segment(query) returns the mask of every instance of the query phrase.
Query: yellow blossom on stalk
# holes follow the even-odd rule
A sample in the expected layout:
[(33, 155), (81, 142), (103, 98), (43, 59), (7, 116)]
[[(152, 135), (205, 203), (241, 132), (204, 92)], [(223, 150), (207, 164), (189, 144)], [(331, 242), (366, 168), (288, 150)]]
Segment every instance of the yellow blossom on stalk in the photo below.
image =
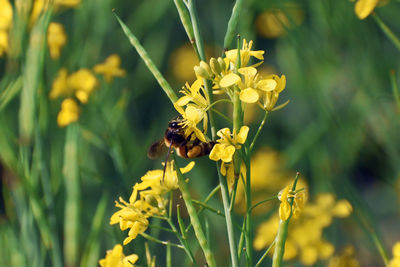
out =
[(377, 6), (381, 6), (386, 4), (390, 1), (386, 0), (358, 0), (355, 5), (355, 12), (356, 14), (359, 19), (364, 19), (370, 15)]
[(328, 263), (327, 267), (360, 267), (360, 264), (354, 256), (355, 256), (355, 250), (353, 246), (349, 245), (350, 246), (345, 247), (342, 252), (338, 255), (331, 258)]
[(120, 244), (116, 244), (112, 250), (107, 251), (106, 256), (104, 259), (99, 260), (99, 263), (101, 267), (132, 267), (138, 259), (139, 258), (136, 254), (132, 254), (127, 256), (125, 256), (123, 252), (123, 248)]
[(47, 42), (49, 47), (51, 59), (58, 59), (60, 56), (62, 48), (63, 48), (67, 41), (67, 39), (65, 31), (63, 25), (59, 23), (51, 22), (48, 28)]
[[(285, 248), (284, 260), (289, 260), (298, 257), (303, 264), (307, 266), (313, 265), (319, 260), (325, 260), (331, 257), (334, 252), (334, 246), (330, 243), (322, 238), (323, 233), (323, 229), (330, 225), (333, 217), (339, 217), (343, 218), (348, 216), (351, 212), (351, 205), (345, 200), (335, 201), (333, 194), (321, 194), (316, 196), (316, 202), (309, 202), (304, 208), (301, 215), (296, 221), (296, 223), (290, 224), (289, 227)], [(277, 233), (280, 219), (278, 215), (274, 216), (259, 226), (253, 243), (256, 250), (260, 250), (269, 246), (273, 241)], [(326, 220), (328, 216), (330, 219)]]
[(68, 83), (68, 87), (72, 89), (75, 93), (76, 97), (83, 103), (87, 103), (89, 97), (92, 92), (93, 92), (97, 85), (97, 80), (93, 73), (90, 70), (86, 69), (80, 69), (69, 76), (67, 81)]
[(62, 102), (61, 106), (61, 110), (58, 115), (57, 118), (57, 122), (60, 127), (64, 127), (68, 125), (73, 122), (77, 121), (79, 117), (79, 107), (75, 100), (71, 98), (67, 98)]
[[(263, 56), (264, 52), (263, 50), (253, 51), (251, 49), (253, 44), (253, 40), (248, 43), (247, 43), (246, 39), (243, 39), (243, 43), (242, 48), (240, 51), (241, 63), (241, 67), (246, 67), (249, 61), (251, 56), (252, 56), (260, 60), (264, 60)], [(237, 56), (238, 52), (237, 49), (231, 49), (233, 50), (226, 51), (225, 54), (229, 61), (236, 65)], [(255, 67), (258, 66), (263, 63), (261, 62), (260, 62), (251, 66)]]
[[(187, 105), (186, 109), (185, 110), (180, 106), (175, 103), (174, 106), (176, 109), (181, 115), (183, 119), (182, 126), (184, 129), (185, 138), (190, 136), (192, 140), (196, 139), (197, 137), (201, 142), (206, 142), (206, 139), (203, 132), (199, 129), (198, 130), (197, 125), (203, 120), (207, 120), (207, 114), (205, 110), (201, 109), (196, 106), (191, 104)], [(207, 126), (202, 126), (205, 127)]]
[[(147, 230), (149, 223), (148, 219), (155, 215), (165, 215), (168, 199), (164, 197), (167, 193), (178, 188), (178, 180), (176, 170), (172, 167), (174, 166), (173, 161), (167, 163), (163, 180), (164, 170), (153, 170), (149, 171), (141, 178), (141, 182), (134, 185), (132, 193), (128, 202), (125, 202), (121, 197), (115, 206), (121, 209), (113, 214), (110, 220), (110, 224), (120, 224), (120, 229), (123, 231), (129, 228), (128, 237), (126, 237), (123, 243), (125, 245), (127, 244), (137, 237), (137, 235), (142, 233)], [(180, 169), (182, 173), (188, 173), (194, 166), (194, 162), (190, 162), (186, 167)]]
[(234, 154), (236, 150), (241, 148), (240, 144), (244, 144), (247, 138), (248, 133), (249, 129), (247, 126), (242, 126), (238, 134), (235, 130), (232, 135), (229, 128), (224, 128), (218, 131), (217, 134), (220, 138), (214, 146), (209, 156), (210, 159), (216, 161), (221, 160), (226, 163), (231, 162)]
[(275, 88), (271, 91), (265, 91), (263, 96), (262, 107), (267, 111), (274, 111), (282, 108), (288, 104), (289, 103), (288, 101), (283, 104), (276, 107), (275, 106), (279, 98), (279, 94), (285, 89), (286, 85), (286, 79), (285, 75), (281, 75), (281, 77), (278, 77), (280, 76), (274, 74), (267, 77), (265, 78), (267, 79), (271, 79), (275, 80), (276, 84)]
[(126, 71), (125, 70), (120, 68), (121, 61), (120, 57), (116, 54), (113, 54), (106, 58), (106, 59), (104, 63), (98, 64), (93, 67), (94, 72), (103, 75), (107, 83), (113, 82), (112, 81), (115, 76), (116, 77), (122, 77), (126, 75)]
[(257, 69), (253, 67), (245, 67), (238, 69), (239, 73), (243, 75), (244, 79), (239, 85), (240, 91), (240, 100), (246, 103), (254, 103), (258, 101), (260, 94), (273, 91), (276, 88), (277, 84), (276, 80), (272, 78), (265, 79), (261, 79), (257, 73)]
[[(286, 221), (290, 216), (292, 211), (293, 211), (293, 216), (294, 218), (298, 218), (301, 211), (304, 207), (305, 200), (305, 196), (304, 191), (299, 191), (301, 192), (295, 193), (291, 192), (290, 188), (291, 187), (287, 186), (278, 194), (278, 197), (281, 202), (279, 209), (279, 216), (282, 221)], [(289, 198), (293, 198), (293, 201), (292, 208), (289, 202)]]
[(62, 96), (67, 96), (71, 94), (72, 94), (72, 89), (67, 86), (67, 82), (68, 72), (66, 68), (61, 68), (63, 69), (60, 69), (57, 76), (53, 82), (51, 91), (50, 91), (49, 95), (50, 99), (55, 99)]
[[(203, 118), (199, 120), (203, 120), (203, 132), (207, 132), (208, 120), (207, 109), (209, 105), (209, 100), (208, 95), (203, 86), (202, 79), (198, 79), (190, 86), (187, 82), (180, 92), (185, 95), (176, 101), (174, 105), (179, 112), (190, 120), (197, 125), (199, 118)], [(201, 140), (198, 135), (202, 138), (205, 136), (201, 134), (196, 130), (194, 130), (197, 137)], [(183, 106), (191, 107), (187, 112), (183, 110)], [(192, 130), (188, 130), (186, 136), (191, 134)]]
[(390, 261), (389, 263), (389, 267), (400, 267), (400, 242), (396, 242), (392, 249), (393, 257)]
[(148, 217), (150, 216), (147, 214), (142, 212), (142, 210), (134, 205), (136, 203), (129, 203), (120, 198), (118, 203), (116, 200), (115, 206), (121, 209), (116, 212), (111, 216), (110, 221), (111, 225), (119, 223), (121, 231), (123, 231), (129, 228), (128, 237), (126, 237), (122, 244), (126, 245), (127, 244), (137, 237), (137, 235), (146, 231), (149, 224)]

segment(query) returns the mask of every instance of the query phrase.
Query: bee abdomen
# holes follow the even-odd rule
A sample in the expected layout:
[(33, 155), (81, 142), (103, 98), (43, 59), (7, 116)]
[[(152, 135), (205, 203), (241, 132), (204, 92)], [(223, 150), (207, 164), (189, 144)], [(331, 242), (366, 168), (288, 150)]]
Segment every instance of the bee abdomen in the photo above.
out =
[(198, 144), (193, 146), (186, 151), (187, 158), (195, 158), (200, 157), (206, 155), (208, 155), (211, 151), (216, 142), (212, 141), (210, 142), (201, 142)]

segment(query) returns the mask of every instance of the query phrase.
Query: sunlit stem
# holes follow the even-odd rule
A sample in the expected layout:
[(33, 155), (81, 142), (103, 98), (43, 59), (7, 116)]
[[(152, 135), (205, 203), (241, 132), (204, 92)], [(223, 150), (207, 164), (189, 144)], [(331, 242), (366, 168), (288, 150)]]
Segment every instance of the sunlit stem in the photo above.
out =
[(261, 132), (262, 128), (263, 128), (268, 116), (269, 112), (267, 110), (264, 115), (263, 119), (260, 124), (258, 129), (253, 139), (253, 142), (252, 140), (249, 150), (250, 148), (250, 156), (252, 153), (254, 148), (255, 142), (256, 142), (258, 137)]
[[(290, 206), (291, 211), (290, 215), (288, 219), (284, 221), (280, 220), (278, 231), (275, 241), (276, 242), (276, 246), (274, 251), (272, 267), (279, 267), (283, 266), (283, 258), (285, 247), (286, 237), (287, 239), (288, 228), (289, 222), (291, 218), (293, 213), (292, 210), (293, 201), (294, 201), (293, 197), (292, 197), (288, 199)], [(296, 189), (296, 187), (299, 175), (299, 172), (297, 172), (296, 175), (291, 191), (294, 192)]]

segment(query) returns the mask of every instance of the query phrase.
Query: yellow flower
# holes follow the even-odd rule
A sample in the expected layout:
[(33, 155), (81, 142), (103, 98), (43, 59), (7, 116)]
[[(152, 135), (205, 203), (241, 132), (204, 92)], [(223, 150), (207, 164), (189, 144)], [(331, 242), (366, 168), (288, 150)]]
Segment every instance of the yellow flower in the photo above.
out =
[[(48, 6), (48, 1), (46, 0), (34, 0), (30, 20), (30, 24), (32, 25), (36, 21), (40, 14), (46, 10), (47, 10)], [(57, 10), (64, 7), (67, 8), (72, 8), (76, 7), (80, 4), (81, 0), (54, 0), (54, 6), (56, 10)]]
[[(243, 43), (242, 48), (240, 51), (241, 63), (241, 67), (246, 67), (249, 61), (251, 56), (252, 56), (260, 60), (264, 59), (263, 55), (264, 51), (260, 50), (256, 51), (251, 51), (252, 45), (253, 45), (253, 41), (248, 42), (247, 44), (246, 39), (243, 39)], [(237, 49), (231, 49), (233, 50), (226, 51), (225, 54), (228, 59), (236, 66), (237, 54), (238, 53)], [(261, 62), (251, 66), (255, 67), (259, 65), (263, 63)]]
[(106, 58), (106, 59), (104, 63), (99, 64), (95, 65), (93, 69), (95, 73), (102, 74), (104, 77), (107, 83), (113, 82), (112, 81), (115, 76), (116, 77), (122, 77), (126, 75), (126, 71), (125, 70), (120, 68), (121, 61), (120, 57), (116, 54), (113, 54)]
[(396, 242), (392, 249), (393, 256), (393, 260), (392, 258), (389, 263), (389, 267), (400, 267), (400, 242)]
[[(304, 191), (303, 191), (296, 193), (291, 192), (291, 191), (288, 185), (278, 194), (278, 197), (281, 202), (279, 209), (279, 216), (282, 221), (286, 221), (290, 216), (291, 215), (291, 211), (293, 210), (293, 217), (297, 219), (299, 217), (300, 211), (304, 208), (305, 200), (305, 196)], [(293, 203), (291, 208), (290, 204), (288, 200), (289, 198), (293, 198)]]
[(6, 31), (0, 30), (0, 58), (8, 49), (8, 33)]
[(281, 77), (278, 77), (280, 76), (274, 74), (267, 77), (266, 80), (268, 80), (272, 79), (276, 82), (276, 86), (275, 87), (272, 91), (270, 90), (266, 90), (263, 94), (263, 108), (268, 111), (272, 111), (280, 109), (287, 105), (289, 103), (288, 101), (281, 105), (275, 108), (275, 106), (279, 98), (279, 94), (285, 89), (286, 85), (286, 79), (285, 75), (281, 75)]
[(107, 251), (106, 256), (104, 259), (99, 260), (99, 263), (101, 267), (132, 267), (134, 263), (138, 260), (139, 257), (135, 254), (130, 254), (132, 255), (125, 256), (123, 252), (123, 248), (120, 244), (116, 244), (112, 250)]
[(209, 156), (210, 159), (216, 161), (221, 160), (226, 163), (231, 162), (234, 154), (236, 150), (241, 148), (240, 144), (244, 144), (246, 140), (248, 134), (249, 128), (246, 126), (242, 126), (238, 134), (234, 131), (233, 136), (231, 133), (229, 128), (224, 128), (218, 131), (217, 134), (220, 138), (214, 146)]
[[(209, 101), (208, 94), (202, 85), (202, 79), (197, 79), (190, 87), (187, 82), (180, 92), (184, 95), (173, 104), (180, 114), (181, 113), (185, 120), (184, 125), (190, 126), (192, 128), (185, 129), (185, 136), (187, 137), (193, 132), (195, 133), (195, 137), (199, 138), (200, 140), (204, 142), (205, 138), (203, 133), (207, 133), (208, 120), (207, 109), (209, 105)], [(203, 132), (197, 129), (197, 124), (203, 119)], [(187, 105), (185, 112), (182, 107)]]
[(60, 69), (57, 76), (53, 82), (51, 91), (50, 91), (49, 95), (50, 99), (55, 99), (62, 96), (67, 96), (71, 94), (72, 94), (72, 90), (67, 86), (67, 81), (68, 73), (67, 69), (63, 68), (61, 69)]
[(277, 38), (285, 34), (287, 30), (293, 27), (302, 23), (304, 19), (304, 12), (296, 3), (288, 2), (283, 5), (283, 9), (275, 8), (271, 10), (266, 11), (257, 16), (256, 21), (256, 29), (259, 35), (268, 38)]
[(355, 255), (355, 250), (353, 246), (349, 245), (350, 246), (345, 247), (341, 253), (337, 256), (332, 257), (329, 261), (327, 266), (330, 267), (360, 267), (360, 263), (356, 260)]
[(11, 27), (13, 15), (13, 10), (11, 5), (9, 1), (7, 0), (0, 0), (0, 31), (5, 31), (9, 29)]
[(188, 43), (178, 48), (172, 53), (169, 61), (169, 65), (172, 72), (175, 77), (181, 82), (190, 81), (195, 79), (196, 77), (193, 71), (193, 66), (199, 63), (198, 59), (194, 50), (192, 46)]
[[(185, 110), (181, 107), (175, 103), (174, 106), (179, 113), (181, 114), (183, 119), (182, 126), (185, 129), (184, 134), (187, 139), (190, 135), (191, 140), (193, 140), (197, 138), (202, 142), (206, 142), (206, 139), (203, 132), (199, 129), (197, 127), (198, 124), (203, 120), (207, 121), (207, 115), (206, 111), (193, 104), (188, 104)], [(205, 125), (203, 124), (203, 128), (207, 129)]]
[(370, 15), (379, 2), (379, 0), (358, 0), (356, 4), (355, 5), (355, 12), (358, 18), (360, 19), (364, 19), (369, 15)]
[(243, 75), (244, 81), (240, 83), (239, 88), (241, 89), (240, 94), (240, 98), (242, 102), (249, 103), (253, 103), (257, 102), (259, 98), (259, 94), (266, 92), (271, 92), (277, 87), (277, 83), (275, 79), (271, 78), (265, 79), (261, 79), (257, 73), (257, 69), (253, 67), (246, 67), (238, 69), (239, 73)]
[(63, 25), (59, 23), (51, 22), (48, 28), (47, 42), (49, 47), (51, 59), (58, 59), (60, 56), (62, 48), (63, 48), (67, 41), (67, 39)]
[(89, 97), (92, 92), (93, 92), (97, 85), (97, 80), (96, 78), (90, 70), (86, 69), (80, 69), (69, 76), (67, 81), (68, 85), (69, 88), (73, 89), (77, 98), (83, 103), (87, 103)]
[(119, 223), (121, 231), (123, 231), (130, 228), (128, 235), (123, 242), (124, 246), (130, 242), (137, 237), (137, 235), (146, 231), (149, 223), (148, 220), (148, 215), (143, 213), (142, 210), (134, 205), (136, 203), (129, 203), (120, 198), (118, 203), (116, 200), (115, 206), (121, 209), (116, 212), (111, 216), (110, 221), (111, 225)]
[(68, 98), (64, 100), (63, 101), (61, 105), (61, 110), (58, 115), (57, 118), (57, 122), (60, 127), (64, 127), (68, 125), (73, 122), (77, 121), (79, 117), (79, 107), (77, 103), (72, 98)]

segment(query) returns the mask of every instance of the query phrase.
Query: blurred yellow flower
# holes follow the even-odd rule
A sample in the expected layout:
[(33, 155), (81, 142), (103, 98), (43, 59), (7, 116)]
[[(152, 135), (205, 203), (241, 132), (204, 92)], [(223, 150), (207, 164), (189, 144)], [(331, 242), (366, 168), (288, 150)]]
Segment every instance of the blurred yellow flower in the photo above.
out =
[(69, 76), (67, 81), (68, 85), (69, 88), (73, 89), (77, 98), (82, 102), (80, 103), (87, 103), (89, 97), (92, 92), (93, 92), (97, 85), (97, 80), (93, 73), (88, 69), (80, 69)]
[(277, 8), (270, 10), (264, 12), (257, 16), (256, 21), (256, 27), (257, 33), (261, 36), (272, 39), (277, 38), (285, 34), (287, 30), (293, 27), (302, 23), (304, 19), (304, 11), (296, 3), (292, 2), (287, 2), (281, 9)]
[(72, 94), (72, 89), (67, 86), (67, 82), (68, 72), (66, 68), (63, 68), (59, 70), (59, 71), (56, 78), (54, 80), (52, 86), (52, 88), (49, 94), (50, 99), (55, 99), (62, 96), (67, 96), (71, 94)]
[(234, 154), (236, 150), (241, 148), (240, 144), (244, 144), (247, 138), (248, 133), (249, 129), (247, 126), (242, 126), (238, 134), (235, 130), (232, 135), (229, 128), (224, 128), (218, 131), (217, 134), (220, 138), (214, 146), (209, 156), (210, 159), (216, 161), (221, 160), (224, 162), (231, 162)]
[(79, 107), (75, 100), (71, 98), (67, 98), (62, 102), (61, 106), (61, 110), (58, 115), (57, 118), (57, 122), (60, 127), (64, 127), (68, 125), (73, 122), (77, 121), (79, 117)]
[[(260, 60), (264, 60), (263, 56), (264, 52), (263, 50), (254, 51), (250, 50), (252, 49), (253, 41), (250, 41), (248, 44), (246, 40), (247, 39), (243, 39), (243, 43), (242, 48), (240, 51), (241, 63), (241, 67), (245, 67), (247, 66), (251, 56), (252, 56)], [(225, 54), (229, 61), (236, 65), (237, 56), (238, 52), (237, 49), (231, 49), (233, 50), (226, 51)], [(262, 62), (262, 61), (252, 66), (253, 67), (259, 66)]]
[(0, 30), (0, 58), (8, 49), (8, 33), (6, 31)]
[(178, 80), (180, 82), (191, 81), (197, 78), (193, 72), (193, 67), (200, 63), (193, 49), (193, 47), (189, 44), (184, 44), (175, 50), (171, 55), (169, 62), (170, 68), (173, 74)]
[[(46, 10), (47, 10), (49, 3), (49, 1), (45, 0), (34, 0), (31, 14), (30, 19), (30, 24), (32, 25), (36, 21), (40, 14)], [(53, 2), (55, 10), (57, 10), (60, 8), (72, 8), (76, 7), (80, 4), (81, 0), (54, 0)]]
[(139, 258), (136, 254), (132, 254), (127, 256), (125, 256), (123, 252), (123, 248), (120, 244), (116, 244), (112, 250), (107, 251), (106, 256), (104, 259), (99, 260), (99, 263), (101, 267), (132, 267), (138, 259)]
[(13, 9), (9, 1), (7, 0), (0, 0), (0, 31), (5, 31), (9, 29), (11, 27), (12, 23), (13, 13)]
[(331, 258), (328, 263), (327, 267), (360, 267), (360, 264), (355, 257), (355, 250), (353, 246), (349, 245), (350, 246), (345, 247), (342, 252), (338, 255)]
[(98, 64), (93, 67), (94, 72), (98, 74), (102, 74), (104, 77), (107, 83), (111, 83), (114, 77), (122, 77), (126, 75), (126, 71), (125, 70), (120, 68), (121, 61), (120, 57), (116, 54), (113, 54), (106, 58), (106, 59), (104, 63)]
[(50, 52), (50, 55), (52, 59), (57, 59), (60, 57), (62, 48), (63, 48), (67, 41), (67, 38), (63, 25), (59, 23), (51, 22), (48, 28), (47, 41)]
[(386, 4), (390, 1), (386, 0), (358, 0), (355, 5), (355, 12), (356, 14), (359, 19), (364, 19), (370, 15), (377, 6), (381, 6)]
[[(285, 249), (288, 248), (292, 251), (287, 255), (285, 251), (284, 260), (290, 260), (297, 256), (303, 264), (309, 266), (313, 265), (320, 259), (327, 259), (333, 255), (334, 251), (334, 246), (322, 238), (323, 229), (332, 223), (331, 217), (348, 217), (351, 211), (351, 205), (345, 200), (335, 201), (334, 195), (326, 193), (317, 195), (316, 199), (316, 203), (312, 202), (305, 205), (302, 214), (294, 223), (290, 224)], [(279, 222), (279, 216), (275, 215), (259, 226), (254, 241), (254, 246), (256, 250), (260, 250), (269, 246), (273, 241), (277, 233)], [(328, 221), (326, 217), (330, 218)]]
[(400, 242), (396, 242), (392, 249), (393, 257), (390, 261), (389, 263), (389, 267), (400, 267)]

